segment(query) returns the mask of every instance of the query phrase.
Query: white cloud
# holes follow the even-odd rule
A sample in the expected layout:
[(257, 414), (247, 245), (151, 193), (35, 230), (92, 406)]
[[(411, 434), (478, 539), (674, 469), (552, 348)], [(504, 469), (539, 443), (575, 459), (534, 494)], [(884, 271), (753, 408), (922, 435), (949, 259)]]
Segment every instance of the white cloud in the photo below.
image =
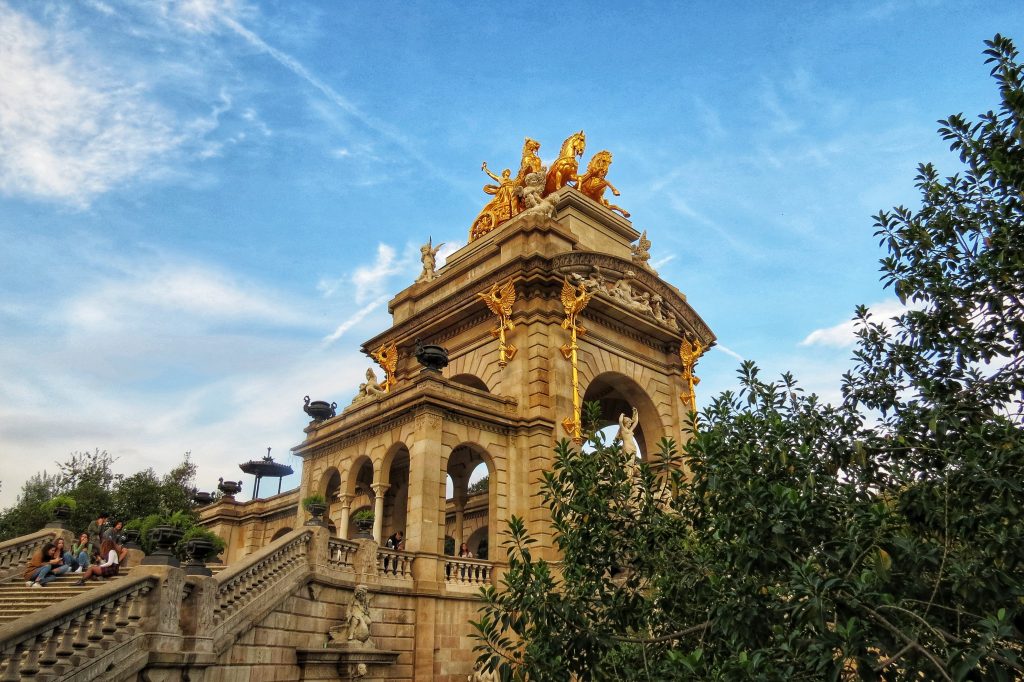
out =
[(394, 248), (381, 242), (378, 246), (376, 260), (372, 265), (357, 267), (352, 276), (352, 283), (355, 288), (355, 300), (357, 304), (365, 304), (368, 300), (377, 298), (382, 295), (385, 282), (389, 277), (398, 273), (405, 269), (407, 264), (396, 259), (396, 253)]
[(55, 29), (44, 28), (27, 17), (0, 3), (0, 73), (4, 73), (0, 99), (0, 191), (6, 194), (53, 200), (85, 207), (93, 198), (130, 179), (145, 173), (153, 160), (183, 142), (169, 113), (147, 99), (145, 85), (125, 83), (81, 54), (70, 54), (75, 42)]
[[(852, 347), (856, 341), (855, 333), (856, 325), (855, 320), (851, 319), (832, 326), (814, 330), (803, 339), (799, 345), (804, 346), (811, 346), (815, 345), (839, 348), (845, 348)], [(894, 298), (886, 301), (875, 303), (868, 306), (875, 322), (884, 322), (905, 312), (909, 308)]]
[(350, 329), (367, 317), (371, 313), (388, 301), (390, 297), (389, 295), (384, 295), (370, 302), (369, 304), (358, 310), (345, 320), (339, 324), (333, 332), (324, 338), (324, 346), (329, 345), (336, 341)]
[(718, 351), (734, 359), (742, 362), (744, 359), (741, 355), (727, 347), (717, 342), (713, 348)]

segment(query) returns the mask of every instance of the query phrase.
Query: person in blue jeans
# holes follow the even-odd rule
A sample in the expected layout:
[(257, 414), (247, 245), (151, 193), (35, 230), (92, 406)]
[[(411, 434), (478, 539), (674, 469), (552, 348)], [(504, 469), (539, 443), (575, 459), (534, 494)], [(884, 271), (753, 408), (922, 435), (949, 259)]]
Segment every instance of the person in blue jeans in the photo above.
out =
[(58, 551), (58, 555), (62, 557), (63, 565), (69, 571), (73, 571), (80, 574), (84, 568), (88, 566), (88, 554), (80, 550), (76, 552), (73, 547), (69, 549), (66, 545), (63, 538), (59, 538), (55, 544)]
[(32, 559), (24, 576), (27, 580), (26, 585), (33, 587), (41, 587), (51, 582), (64, 573), (70, 570), (70, 566), (65, 565), (56, 545), (48, 542)]
[(89, 534), (83, 531), (80, 535), (77, 543), (73, 544), (70, 553), (65, 555), (64, 560), (65, 564), (71, 565), (75, 573), (80, 573), (89, 567), (91, 558), (97, 551), (90, 542)]

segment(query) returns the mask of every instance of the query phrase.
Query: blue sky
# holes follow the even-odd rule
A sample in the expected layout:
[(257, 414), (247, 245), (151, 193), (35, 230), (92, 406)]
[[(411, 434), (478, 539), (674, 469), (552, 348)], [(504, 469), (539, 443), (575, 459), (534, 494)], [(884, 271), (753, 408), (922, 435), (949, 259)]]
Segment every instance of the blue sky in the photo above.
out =
[(982, 59), (983, 41), (998, 31), (1024, 41), (1020, 2), (597, 3), (560, 9), (539, 4), (156, 1), (0, 2), (0, 504), (11, 504), (25, 478), (75, 450), (107, 449), (126, 473), (151, 465), (162, 473), (187, 450), (198, 461), (201, 488), (241, 475), (236, 465), (274, 448), (275, 456), (299, 466), (287, 451), (303, 437), (302, 395), (348, 404), (368, 363), (356, 348), (388, 324), (386, 301), (418, 275), (418, 247), (429, 237), (458, 247), (485, 200), (480, 162), (516, 169), (524, 135), (542, 141), (541, 157), (550, 162), (567, 134), (587, 131), (587, 159), (600, 148), (613, 151), (612, 179), (637, 228), (649, 232), (653, 261), (664, 278), (679, 287), (720, 338), (720, 346), (700, 361), (700, 400), (732, 386), (739, 357), (755, 359), (769, 375), (792, 369), (806, 387), (834, 399), (850, 354), (849, 316), (858, 302), (894, 312), (893, 297), (879, 286), (871, 214), (897, 204), (915, 205), (915, 164), (930, 160), (952, 173), (956, 163), (935, 132), (937, 118), (961, 111), (972, 116), (995, 105), (995, 90)]

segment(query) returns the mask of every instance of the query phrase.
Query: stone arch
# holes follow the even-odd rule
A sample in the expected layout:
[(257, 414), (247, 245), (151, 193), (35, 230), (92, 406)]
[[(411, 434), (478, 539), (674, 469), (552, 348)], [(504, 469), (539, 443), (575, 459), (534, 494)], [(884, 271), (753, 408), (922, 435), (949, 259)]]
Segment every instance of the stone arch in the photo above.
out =
[(450, 380), (454, 383), (456, 383), (489, 393), (490, 391), (487, 385), (482, 379), (475, 375), (467, 373), (464, 373), (453, 376)]
[(332, 466), (325, 470), (321, 476), (315, 491), (322, 495), (329, 504), (332, 492), (335, 496), (341, 493), (342, 479), (341, 474), (336, 467)]
[(389, 486), (384, 494), (384, 507), (382, 521), (382, 539), (400, 530), (406, 532), (409, 502), (410, 458), (409, 449), (403, 441), (398, 441), (389, 447), (383, 459), (379, 475), (379, 482)]
[(365, 454), (355, 458), (349, 470), (348, 475), (345, 479), (345, 494), (356, 496), (363, 494), (368, 494), (372, 495), (372, 489), (369, 488), (375, 480), (376, 475), (372, 460)]
[(583, 397), (584, 403), (594, 401), (598, 402), (601, 408), (600, 427), (618, 423), (619, 415), (624, 413), (629, 415), (633, 407), (637, 408), (639, 424), (634, 433), (641, 455), (646, 458), (660, 439), (667, 434), (655, 402), (641, 386), (631, 378), (618, 372), (605, 372), (595, 377), (587, 384)]
[(489, 526), (482, 526), (473, 532), (466, 541), (469, 548), (475, 558), (484, 559), (489, 559), (489, 553), (490, 545), (488, 540), (489, 530)]
[(275, 541), (293, 530), (292, 528), (288, 527), (284, 527), (273, 534), (271, 541)]
[[(488, 392), (500, 384), (501, 378), (500, 373), (501, 369), (498, 365), (498, 357), (497, 342), (491, 342), (491, 336), (487, 334), (487, 345), (466, 350), (460, 354), (453, 354), (450, 358), (450, 362), (444, 374), (452, 380), (456, 377), (466, 375), (474, 377), (488, 387)], [(472, 388), (479, 388), (473, 384)]]
[[(446, 510), (444, 529), (444, 534), (453, 538), (456, 549), (463, 542), (468, 542), (466, 530), (467, 522), (471, 527), (468, 532), (483, 532), (488, 539), (488, 545), (493, 547), (494, 539), (490, 537), (490, 532), (496, 525), (498, 479), (494, 459), (484, 447), (474, 442), (463, 442), (451, 448), (444, 462), (444, 469), (453, 481), (453, 496), (450, 501), (446, 499), (442, 501)], [(470, 473), (481, 463), (486, 466), (489, 483), (486, 495), (480, 495), (484, 499), (470, 500), (466, 494)], [(479, 504), (485, 501), (486, 505)]]

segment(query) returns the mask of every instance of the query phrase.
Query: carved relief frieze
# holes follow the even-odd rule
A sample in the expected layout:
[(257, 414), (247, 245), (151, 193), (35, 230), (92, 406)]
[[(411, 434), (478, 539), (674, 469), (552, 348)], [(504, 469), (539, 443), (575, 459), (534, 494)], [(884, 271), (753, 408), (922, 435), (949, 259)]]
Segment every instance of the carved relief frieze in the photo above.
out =
[(707, 342), (714, 340), (714, 335), (703, 321), (685, 303), (685, 297), (648, 271), (636, 268), (632, 262), (606, 254), (579, 251), (557, 255), (552, 261), (552, 267), (558, 271), (570, 273), (574, 280), (596, 290), (599, 295), (623, 307), (645, 315), (676, 332), (689, 330)]

